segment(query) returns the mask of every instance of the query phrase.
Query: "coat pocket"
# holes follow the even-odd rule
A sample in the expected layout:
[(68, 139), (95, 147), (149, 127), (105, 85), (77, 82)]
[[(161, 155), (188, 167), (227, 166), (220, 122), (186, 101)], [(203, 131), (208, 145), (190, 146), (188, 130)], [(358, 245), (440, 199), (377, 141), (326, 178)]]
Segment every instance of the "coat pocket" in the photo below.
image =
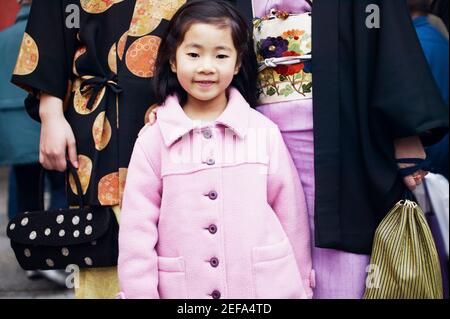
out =
[(161, 299), (187, 299), (187, 289), (185, 271), (185, 265), (183, 257), (162, 257), (158, 256), (158, 272), (159, 276), (158, 291)]
[(253, 274), (253, 279), (256, 298), (267, 299), (293, 299), (306, 298), (306, 294), (303, 285), (300, 272), (295, 259), (289, 240), (287, 238), (276, 244), (266, 246), (254, 247), (252, 252)]

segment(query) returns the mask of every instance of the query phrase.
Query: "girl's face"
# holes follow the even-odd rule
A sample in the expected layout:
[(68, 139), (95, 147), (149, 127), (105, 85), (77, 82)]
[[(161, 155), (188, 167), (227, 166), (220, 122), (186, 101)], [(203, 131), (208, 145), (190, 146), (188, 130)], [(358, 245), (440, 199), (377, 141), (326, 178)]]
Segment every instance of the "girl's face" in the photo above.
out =
[(239, 72), (237, 52), (234, 46), (230, 27), (220, 28), (212, 24), (198, 23), (193, 23), (185, 34), (183, 41), (177, 49), (175, 61), (171, 62), (171, 69), (177, 76), (179, 82), (188, 95), (188, 101), (194, 99), (199, 102), (205, 102), (209, 103), (222, 100), (225, 96), (225, 91), (231, 83), (235, 74)]

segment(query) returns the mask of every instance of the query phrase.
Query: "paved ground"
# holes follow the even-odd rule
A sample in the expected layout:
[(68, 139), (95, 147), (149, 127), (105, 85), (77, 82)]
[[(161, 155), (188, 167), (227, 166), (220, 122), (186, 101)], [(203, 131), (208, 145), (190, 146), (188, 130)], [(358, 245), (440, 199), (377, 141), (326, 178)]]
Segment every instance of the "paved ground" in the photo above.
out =
[(6, 236), (7, 214), (6, 215), (7, 201), (7, 178), (8, 168), (0, 168), (0, 299), (22, 298), (31, 299), (49, 298), (53, 299), (57, 298), (60, 299), (73, 298), (73, 291), (68, 289), (62, 289), (44, 279), (30, 280), (25, 276), (25, 272), (21, 269), (16, 260), (13, 252), (10, 247), (9, 240)]

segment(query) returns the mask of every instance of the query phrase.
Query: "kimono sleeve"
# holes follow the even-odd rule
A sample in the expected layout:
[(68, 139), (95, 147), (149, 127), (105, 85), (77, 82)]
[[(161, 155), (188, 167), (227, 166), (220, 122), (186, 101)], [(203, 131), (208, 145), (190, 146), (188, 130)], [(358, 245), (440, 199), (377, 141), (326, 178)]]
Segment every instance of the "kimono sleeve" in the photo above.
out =
[(48, 94), (64, 100), (68, 87), (71, 71), (71, 64), (76, 48), (77, 41), (76, 36), (77, 29), (66, 24), (66, 1), (42, 0), (35, 0), (32, 4), (28, 21), (11, 81), (29, 92), (30, 94), (25, 103), (30, 116), (39, 121), (38, 111), (39, 105), (38, 97), (40, 92), (44, 92)]
[(379, 0), (380, 8), (380, 27), (378, 31), (376, 74), (372, 99), (372, 104), (379, 112), (380, 118), (387, 127), (394, 139), (399, 138), (419, 135), (425, 145), (434, 144), (448, 131), (448, 107), (441, 96), (425, 57), (416, 34), (405, 0)]

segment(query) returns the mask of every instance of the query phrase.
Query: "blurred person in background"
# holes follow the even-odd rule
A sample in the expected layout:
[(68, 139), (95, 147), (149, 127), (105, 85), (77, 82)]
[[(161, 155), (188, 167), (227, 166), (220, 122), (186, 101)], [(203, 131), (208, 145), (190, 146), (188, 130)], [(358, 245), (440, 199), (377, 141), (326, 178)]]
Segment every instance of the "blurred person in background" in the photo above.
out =
[[(0, 146), (0, 166), (10, 166), (8, 189), (8, 218), (12, 219), (19, 213), (39, 209), (39, 200), (38, 187), (40, 176), (41, 166), (38, 161), (40, 125), (31, 119), (26, 113), (24, 103), (26, 93), (10, 83), (10, 78), (13, 71), (28, 17), (32, 0), (18, 0), (21, 7), (14, 24), (0, 32)], [(52, 172), (47, 175), (50, 181), (50, 207), (59, 208), (66, 206), (64, 186), (64, 174)], [(51, 270), (49, 271), (26, 271), (27, 276), (31, 279), (35, 279), (43, 277), (61, 286), (65, 286), (65, 272)]]
[[(431, 5), (431, 0), (408, 0), (408, 4), (415, 29), (428, 63), (445, 104), (448, 106), (449, 92), (449, 43), (445, 35), (430, 23), (429, 16)], [(437, 173), (449, 178), (449, 153), (448, 133), (440, 142), (426, 149), (427, 156), (431, 162), (432, 172)], [(436, 15), (433, 19), (437, 19)]]
[(2, 10), (0, 16), (0, 31), (10, 26), (15, 22), (17, 14), (20, 8), (20, 5), (19, 5), (17, 0), (2, 0), (1, 3), (1, 8)]
[[(448, 105), (448, 84), (449, 74), (448, 65), (449, 47), (447, 35), (448, 35), (445, 25), (439, 17), (430, 13), (431, 4), (431, 0), (408, 0), (408, 4), (415, 29), (427, 60), (445, 103)], [(431, 23), (430, 20), (430, 16), (432, 21), (440, 21)], [(437, 28), (434, 24), (442, 26)]]
[(430, 0), (431, 4), (429, 6), (427, 17), (430, 24), (434, 26), (448, 41), (449, 39), (448, 25), (449, 11), (449, 0)]
[[(445, 25), (439, 17), (431, 14), (431, 0), (407, 0), (414, 26), (420, 43), (437, 86), (446, 105), (448, 106), (449, 88), (449, 50), (448, 33)], [(449, 138), (447, 134), (440, 142), (432, 146), (426, 148), (427, 157), (431, 162), (431, 172), (443, 175), (448, 179), (449, 167)], [(433, 234), (440, 258), (444, 292), (444, 297), (448, 299), (449, 293), (448, 270), (448, 259), (445, 252), (445, 244), (438, 230), (439, 228), (433, 210), (425, 214)], [(439, 1), (441, 6), (443, 6), (443, 2)], [(448, 0), (444, 0), (446, 1), (448, 10)]]
[(438, 17), (442, 20), (443, 24), (448, 32), (449, 26), (449, 0), (433, 0), (431, 4), (431, 14)]

